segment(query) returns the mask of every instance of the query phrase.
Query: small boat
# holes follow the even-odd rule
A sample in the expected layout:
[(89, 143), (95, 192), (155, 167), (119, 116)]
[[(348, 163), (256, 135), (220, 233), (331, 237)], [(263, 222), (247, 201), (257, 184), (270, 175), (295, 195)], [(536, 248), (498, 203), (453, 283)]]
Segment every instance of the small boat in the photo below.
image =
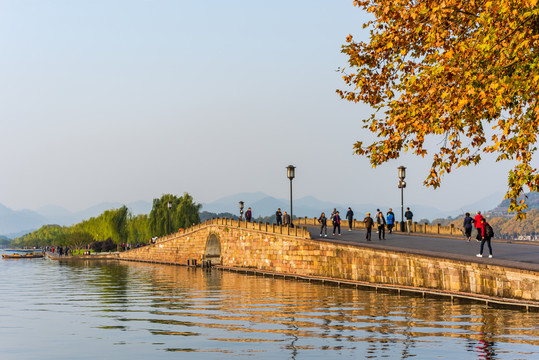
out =
[(29, 250), (25, 249), (8, 249), (6, 250), (7, 254), (2, 254), (2, 258), (5, 259), (19, 259), (36, 258), (40, 258), (44, 257), (44, 251), (40, 249), (33, 249)]

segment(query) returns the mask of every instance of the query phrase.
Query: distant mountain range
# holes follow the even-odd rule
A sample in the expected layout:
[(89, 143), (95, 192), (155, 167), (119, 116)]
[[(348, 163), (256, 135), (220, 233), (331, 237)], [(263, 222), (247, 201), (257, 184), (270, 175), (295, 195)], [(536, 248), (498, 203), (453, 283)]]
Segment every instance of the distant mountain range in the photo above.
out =
[[(122, 203), (103, 203), (78, 212), (72, 212), (59, 206), (53, 205), (49, 205), (35, 210), (22, 210), (16, 211), (8, 208), (0, 203), (0, 234), (11, 239), (24, 235), (37, 229), (44, 225), (51, 224), (56, 224), (64, 226), (75, 224), (89, 218), (97, 216), (107, 210), (122, 207)], [(148, 214), (151, 210), (152, 204), (145, 201), (137, 201), (132, 203), (126, 204), (133, 214)]]
[[(528, 193), (526, 194), (527, 198), (525, 199), (528, 207), (528, 209), (539, 209), (539, 193)], [(491, 210), (492, 215), (493, 214), (500, 215), (506, 215), (510, 204), (510, 200), (508, 199), (504, 199), (500, 204)], [(519, 198), (523, 200), (523, 197)]]
[[(101, 214), (106, 210), (118, 208), (125, 204), (109, 202), (100, 204), (78, 212), (72, 212), (57, 205), (49, 205), (35, 210), (25, 210), (15, 211), (0, 204), (0, 236), (14, 238), (28, 233), (48, 224), (71, 225)], [(241, 193), (221, 198), (215, 201), (202, 204), (202, 211), (214, 213), (223, 213), (228, 212), (239, 216), (239, 200), (244, 201), (246, 210), (251, 206), (254, 217), (265, 216), (271, 216), (279, 207), (283, 211), (289, 211), (289, 199), (281, 199), (275, 198), (261, 192)], [(322, 211), (329, 213), (336, 207), (344, 216), (348, 207), (353, 208), (355, 219), (362, 219), (367, 212), (375, 212), (377, 208), (387, 211), (389, 205), (379, 204), (346, 204), (323, 201), (311, 196), (294, 199), (293, 206), (293, 215), (300, 217), (318, 217)], [(443, 211), (433, 207), (409, 204), (416, 220), (426, 219), (430, 220), (460, 215), (464, 211), (460, 209), (453, 211)], [(471, 211), (480, 210), (484, 211), (495, 208), (499, 210), (505, 203), (501, 202), (502, 194), (498, 193), (474, 203), (465, 205), (461, 208)], [(149, 214), (153, 203), (146, 201), (137, 201), (125, 205), (130, 209), (133, 214)], [(393, 211), (400, 217), (400, 207), (393, 207)], [(535, 196), (531, 202), (535, 203)]]
[[(278, 199), (267, 195), (261, 192), (255, 192), (253, 193), (240, 193), (222, 198), (210, 203), (203, 204), (202, 210), (210, 212), (228, 212), (239, 215), (239, 201), (244, 201), (245, 210), (251, 206), (254, 217), (273, 215), (278, 207), (283, 211), (289, 211), (290, 205), (289, 199)], [(329, 213), (335, 208), (344, 215), (350, 206), (354, 212), (355, 219), (361, 219), (365, 217), (367, 212), (374, 213), (379, 207), (382, 211), (386, 211), (392, 205), (382, 204), (356, 204), (352, 203), (346, 204), (322, 201), (310, 196), (293, 200), (293, 215), (300, 217), (318, 217), (322, 211)], [(496, 193), (479, 201), (469, 204), (464, 205), (462, 209), (458, 209), (451, 211), (445, 211), (432, 207), (420, 205), (409, 205), (414, 214), (414, 219), (425, 219), (432, 220), (438, 218), (444, 218), (450, 216), (457, 216), (463, 213), (464, 209), (467, 211), (475, 211), (480, 210), (485, 212), (497, 206), (504, 195), (500, 193)], [(393, 210), (396, 214), (400, 213), (400, 206), (397, 207), (393, 206)], [(396, 217), (400, 219), (400, 214)]]

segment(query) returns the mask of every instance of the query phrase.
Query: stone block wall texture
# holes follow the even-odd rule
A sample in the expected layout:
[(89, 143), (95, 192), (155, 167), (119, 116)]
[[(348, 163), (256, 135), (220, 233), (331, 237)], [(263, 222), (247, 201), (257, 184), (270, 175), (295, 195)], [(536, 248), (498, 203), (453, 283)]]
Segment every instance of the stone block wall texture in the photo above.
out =
[(310, 239), (307, 232), (296, 228), (290, 236), (286, 230), (254, 224), (245, 225), (217, 219), (187, 230), (186, 232), (162, 239), (153, 245), (125, 252), (120, 255), (122, 259), (181, 264), (186, 264), (189, 259), (205, 260), (206, 244), (211, 234), (219, 238), (221, 250), (220, 264), (224, 266), (250, 268), (294, 275), (324, 277), (398, 286), (421, 288), (522, 300), (539, 301), (539, 273), (535, 272), (487, 264), (431, 257), (388, 250), (373, 249), (359, 245), (345, 245)]

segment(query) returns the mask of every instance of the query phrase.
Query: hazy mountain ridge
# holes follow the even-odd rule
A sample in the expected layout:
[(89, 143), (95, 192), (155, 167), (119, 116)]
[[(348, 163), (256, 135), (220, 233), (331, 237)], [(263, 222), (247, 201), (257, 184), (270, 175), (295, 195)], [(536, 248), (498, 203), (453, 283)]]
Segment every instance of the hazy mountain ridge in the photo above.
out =
[[(99, 215), (105, 211), (123, 206), (121, 203), (110, 202), (108, 203), (102, 203), (84, 210), (76, 212), (72, 212), (62, 207), (55, 205), (48, 205), (35, 210), (12, 210), (1, 204), (0, 205), (0, 234), (10, 238), (15, 238), (36, 230), (44, 225), (51, 224), (56, 224), (64, 226), (78, 223), (82, 221)], [(152, 203), (144, 201), (137, 201), (125, 205), (130, 209), (133, 214), (147, 214), (151, 211)]]
[[(527, 193), (526, 196), (527, 196), (526, 203), (528, 207), (529, 210), (534, 209), (539, 209), (539, 193)], [(507, 211), (509, 207), (510, 203), (510, 199), (503, 199), (501, 203), (500, 203), (490, 211), (493, 213), (502, 215), (503, 214), (507, 215)], [(522, 196), (518, 199), (523, 199), (524, 197)]]
[[(239, 200), (244, 201), (245, 205), (244, 211), (251, 206), (254, 217), (263, 216), (271, 216), (279, 207), (283, 211), (289, 211), (290, 205), (289, 199), (277, 199), (260, 192), (254, 193), (241, 193), (221, 198), (213, 202), (203, 204), (202, 210), (215, 213), (222, 212), (228, 212), (239, 215)], [(308, 196), (302, 198), (294, 199), (293, 204), (293, 215), (300, 217), (317, 217), (323, 212), (329, 213), (335, 208), (344, 216), (349, 206), (354, 212), (355, 219), (362, 219), (368, 211), (372, 213), (379, 209), (385, 212), (391, 207), (399, 220), (401, 209), (400, 203), (394, 205), (382, 204), (359, 204), (355, 203), (343, 204), (334, 202), (322, 201), (312, 196)], [(502, 197), (502, 193), (495, 193), (485, 198), (470, 204), (463, 205), (460, 209), (449, 211), (442, 210), (429, 206), (408, 204), (414, 214), (414, 220), (444, 218), (451, 216), (457, 216), (467, 211), (473, 212), (479, 210), (485, 212), (500, 204)]]
[[(71, 225), (99, 215), (106, 210), (122, 207), (123, 204), (116, 202), (105, 202), (81, 211), (73, 212), (56, 205), (48, 205), (35, 210), (12, 210), (0, 203), (0, 234), (9, 238), (14, 238), (33, 231), (46, 224)], [(201, 211), (206, 211), (212, 213), (229, 213), (239, 216), (239, 201), (245, 201), (245, 211), (251, 206), (254, 218), (273, 215), (278, 207), (283, 211), (289, 211), (290, 203), (289, 199), (279, 199), (260, 192), (253, 192), (230, 195), (209, 203), (203, 203)], [(308, 196), (293, 200), (293, 215), (300, 217), (318, 217), (323, 210), (328, 214), (336, 207), (344, 218), (348, 207), (353, 208), (355, 219), (362, 219), (367, 212), (375, 212), (378, 208), (385, 212), (391, 207), (395, 213), (398, 221), (400, 218), (400, 203), (394, 205), (380, 204), (343, 204), (320, 200), (313, 196)], [(410, 204), (404, 206), (410, 206), (414, 214), (414, 220), (444, 218), (451, 216), (457, 216), (466, 211), (474, 212), (478, 210), (487, 211), (494, 208), (498, 209), (507, 202), (502, 200), (502, 193), (497, 193), (478, 201), (464, 206), (460, 209), (452, 211), (443, 211), (434, 207)], [(141, 200), (125, 204), (133, 214), (149, 214), (152, 207), (151, 202)], [(533, 201), (534, 207), (539, 207), (539, 195), (533, 194)]]

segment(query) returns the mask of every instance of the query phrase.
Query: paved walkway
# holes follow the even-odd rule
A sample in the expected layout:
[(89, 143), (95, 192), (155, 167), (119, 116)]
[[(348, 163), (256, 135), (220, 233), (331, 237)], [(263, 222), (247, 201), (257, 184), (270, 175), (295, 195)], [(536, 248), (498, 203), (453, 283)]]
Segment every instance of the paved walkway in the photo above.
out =
[(498, 241), (491, 242), (493, 250), (493, 258), (488, 258), (488, 248), (486, 244), (483, 253), (483, 259), (475, 256), (479, 253), (480, 243), (472, 239), (471, 243), (461, 238), (451, 238), (409, 234), (405, 233), (395, 233), (389, 234), (386, 230), (386, 240), (378, 240), (378, 235), (373, 228), (372, 235), (372, 241), (368, 242), (365, 239), (365, 231), (361, 230), (348, 231), (347, 227), (341, 227), (342, 236), (332, 235), (333, 228), (328, 226), (328, 237), (319, 237), (319, 227), (307, 227), (313, 239), (321, 239), (329, 241), (350, 244), (355, 244), (368, 247), (392, 250), (458, 260), (504, 266), (534, 271), (539, 271), (539, 245), (521, 244)]

